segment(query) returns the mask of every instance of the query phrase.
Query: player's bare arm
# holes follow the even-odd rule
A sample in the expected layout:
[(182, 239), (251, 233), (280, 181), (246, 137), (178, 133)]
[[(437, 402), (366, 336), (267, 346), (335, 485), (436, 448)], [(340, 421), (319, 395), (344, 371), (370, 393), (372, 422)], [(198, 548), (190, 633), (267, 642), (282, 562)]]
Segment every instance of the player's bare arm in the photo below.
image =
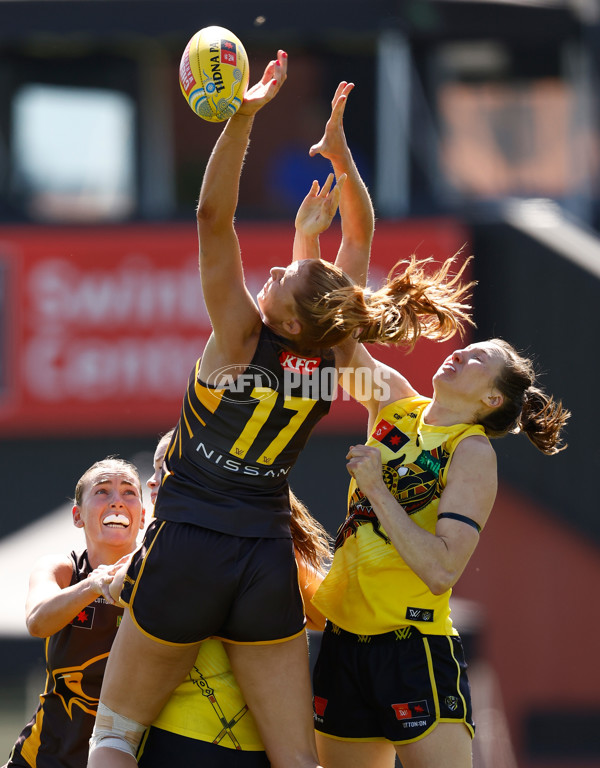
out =
[(248, 90), (238, 111), (228, 122), (217, 142), (207, 165), (201, 189), (197, 212), (200, 272), (205, 302), (213, 329), (213, 336), (203, 358), (201, 376), (224, 364), (250, 362), (260, 327), (260, 313), (244, 282), (240, 247), (234, 226), (234, 219), (239, 193), (239, 181), (255, 113), (275, 97), (286, 78), (287, 70), (287, 55), (279, 50), (277, 60), (269, 62), (260, 81)]
[[(386, 533), (405, 562), (425, 583), (434, 594), (443, 594), (455, 584), (464, 570), (479, 541), (479, 534), (474, 527), (458, 520), (444, 518), (438, 522), (435, 533), (431, 533), (413, 522), (385, 485), (382, 474), (381, 453), (377, 447), (361, 445), (351, 447), (347, 456), (349, 473), (354, 476), (360, 489), (368, 498)], [(496, 465), (494, 452), (486, 439), (474, 436), (465, 439), (456, 449), (448, 477), (448, 484), (442, 493), (437, 516), (446, 511), (457, 512), (472, 519), (482, 528), (491, 512), (496, 490)]]

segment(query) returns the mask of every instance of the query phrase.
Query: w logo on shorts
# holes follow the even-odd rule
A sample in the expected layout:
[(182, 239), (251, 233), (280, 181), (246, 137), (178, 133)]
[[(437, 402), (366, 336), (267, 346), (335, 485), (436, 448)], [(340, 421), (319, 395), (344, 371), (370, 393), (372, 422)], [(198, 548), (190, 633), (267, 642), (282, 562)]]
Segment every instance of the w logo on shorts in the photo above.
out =
[(407, 720), (425, 717), (429, 715), (428, 705), (426, 700), (422, 700), (399, 704), (391, 704), (398, 720)]

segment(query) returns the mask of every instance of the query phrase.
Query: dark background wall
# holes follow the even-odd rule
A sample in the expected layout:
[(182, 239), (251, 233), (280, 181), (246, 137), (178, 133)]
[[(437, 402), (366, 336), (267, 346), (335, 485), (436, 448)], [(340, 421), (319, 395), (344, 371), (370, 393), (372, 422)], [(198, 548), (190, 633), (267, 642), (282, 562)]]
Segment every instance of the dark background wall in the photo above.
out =
[(597, 309), (600, 296), (597, 274), (508, 223), (497, 221), (473, 225), (473, 248), (477, 256), (474, 269), (479, 282), (475, 295), (478, 332), (482, 337), (501, 336), (534, 357), (539, 376), (539, 387), (562, 401), (573, 413), (567, 429), (568, 450), (549, 458), (532, 449), (525, 438), (516, 439), (509, 437), (495, 443), (502, 478), (521, 491), (542, 503), (567, 526), (600, 545), (600, 517), (598, 510), (596, 472), (600, 464), (600, 450), (595, 437), (600, 424), (596, 402), (596, 382), (600, 373), (598, 342), (600, 335), (600, 316)]

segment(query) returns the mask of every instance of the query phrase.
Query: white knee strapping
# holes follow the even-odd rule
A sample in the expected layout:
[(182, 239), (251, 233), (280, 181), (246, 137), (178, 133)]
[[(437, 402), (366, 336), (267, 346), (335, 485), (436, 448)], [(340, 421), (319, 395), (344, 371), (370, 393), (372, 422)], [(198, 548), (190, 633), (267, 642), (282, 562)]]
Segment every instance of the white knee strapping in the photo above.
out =
[(120, 715), (103, 704), (99, 702), (96, 720), (90, 742), (89, 754), (99, 747), (108, 747), (128, 753), (135, 757), (140, 742), (146, 726), (128, 718)]

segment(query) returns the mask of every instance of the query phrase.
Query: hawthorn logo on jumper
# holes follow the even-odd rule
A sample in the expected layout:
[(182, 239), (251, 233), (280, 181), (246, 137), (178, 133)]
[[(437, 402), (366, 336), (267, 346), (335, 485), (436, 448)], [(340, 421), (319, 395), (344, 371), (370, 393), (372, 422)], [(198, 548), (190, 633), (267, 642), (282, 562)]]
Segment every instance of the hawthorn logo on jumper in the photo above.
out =
[(98, 681), (102, 679), (108, 654), (106, 653), (91, 659), (83, 665), (57, 669), (53, 673), (53, 691), (60, 699), (70, 719), (73, 719), (73, 708), (77, 707), (89, 714), (96, 716), (98, 702), (98, 698), (85, 691), (83, 687), (86, 681)]
[(322, 697), (314, 695), (313, 700), (314, 710), (317, 717), (322, 722), (328, 702), (328, 700)]
[(434, 618), (434, 611), (429, 609), (416, 608), (412, 607), (407, 607), (405, 618), (414, 621), (433, 622)]
[(349, 503), (349, 511), (345, 520), (338, 530), (334, 547), (336, 551), (350, 536), (355, 535), (360, 526), (367, 523), (371, 524), (373, 528), (373, 532), (387, 543), (391, 543), (390, 540), (381, 529), (381, 525), (379, 520), (374, 512), (368, 499), (357, 487), (353, 493)]
[(426, 700), (422, 700), (403, 703), (393, 704), (391, 705), (398, 720), (410, 720), (418, 718), (429, 717), (429, 712), (428, 705)]
[(241, 403), (249, 403), (270, 398), (277, 392), (279, 384), (275, 375), (269, 370), (261, 366), (250, 364), (246, 365), (238, 364), (232, 364), (220, 368), (211, 373), (207, 380), (208, 385), (216, 390), (223, 391), (222, 399), (232, 402)]
[(233, 42), (222, 38), (221, 43), (221, 63), (230, 64), (228, 65), (236, 66), (237, 62), (236, 44)]
[(80, 611), (74, 618), (71, 622), (71, 625), (75, 627), (79, 627), (87, 629), (92, 629), (95, 611), (95, 608), (91, 605)]
[(409, 437), (387, 421), (383, 419), (377, 425), (372, 436), (381, 443), (396, 453), (408, 442)]

